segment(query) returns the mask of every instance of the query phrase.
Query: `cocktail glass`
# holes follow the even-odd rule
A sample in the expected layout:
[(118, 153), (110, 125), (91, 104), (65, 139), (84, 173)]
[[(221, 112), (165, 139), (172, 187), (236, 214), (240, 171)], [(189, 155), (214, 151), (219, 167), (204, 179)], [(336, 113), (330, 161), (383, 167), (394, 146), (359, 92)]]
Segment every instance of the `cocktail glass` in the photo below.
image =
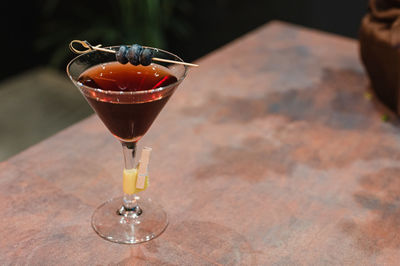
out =
[[(164, 67), (168, 68), (170, 73), (178, 79), (169, 85), (148, 90), (134, 91), (114, 91), (101, 89), (82, 84), (79, 80), (81, 74), (93, 66), (102, 65), (116, 61), (115, 54), (95, 50), (75, 57), (67, 66), (67, 73), (71, 80), (84, 96), (110, 131), (122, 143), (125, 166), (125, 170), (136, 168), (135, 155), (137, 143), (150, 126), (166, 102), (186, 76), (187, 66), (171, 63), (158, 63)], [(110, 241), (119, 243), (134, 244), (148, 241), (160, 235), (166, 228), (168, 224), (167, 214), (159, 204), (138, 194), (125, 194), (121, 197), (114, 198), (100, 205), (93, 214), (91, 222), (93, 228), (98, 235)], [(154, 57), (183, 62), (181, 58), (169, 52), (159, 49), (148, 47), (154, 51)], [(122, 136), (119, 132), (126, 132), (130, 130), (134, 133)], [(118, 51), (119, 45), (106, 48)], [(140, 128), (139, 133), (135, 133), (136, 122)], [(129, 123), (129, 130), (120, 127), (126, 127)], [(98, 107), (105, 104), (106, 108)], [(133, 113), (132, 110), (138, 111)]]

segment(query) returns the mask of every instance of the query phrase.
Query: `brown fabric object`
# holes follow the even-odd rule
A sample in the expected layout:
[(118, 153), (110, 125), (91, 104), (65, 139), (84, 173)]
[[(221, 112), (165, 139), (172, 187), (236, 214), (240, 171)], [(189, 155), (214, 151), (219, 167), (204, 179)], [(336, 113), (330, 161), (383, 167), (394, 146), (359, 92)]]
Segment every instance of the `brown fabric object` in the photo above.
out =
[(369, 12), (362, 20), (360, 32), (360, 52), (362, 61), (370, 78), (372, 87), (379, 99), (391, 109), (400, 114), (400, 22), (400, 0), (370, 0), (369, 5)]

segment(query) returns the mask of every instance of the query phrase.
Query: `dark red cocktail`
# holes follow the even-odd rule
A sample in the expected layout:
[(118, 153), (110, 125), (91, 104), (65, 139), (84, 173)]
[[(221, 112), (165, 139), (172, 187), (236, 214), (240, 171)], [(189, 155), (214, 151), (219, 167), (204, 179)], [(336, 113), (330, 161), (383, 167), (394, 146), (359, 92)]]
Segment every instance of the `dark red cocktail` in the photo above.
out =
[[(94, 91), (89, 95), (85, 95), (87, 100), (110, 131), (119, 139), (130, 142), (136, 141), (145, 134), (159, 113), (170, 97), (171, 94), (162, 96), (159, 94), (144, 94), (135, 101), (128, 102), (120, 101), (115, 96), (109, 97), (103, 93), (97, 93)], [(177, 81), (177, 78), (171, 74), (168, 68), (155, 64), (148, 66), (134, 66), (130, 64), (121, 64), (117, 62), (112, 62), (94, 66), (88, 69), (81, 74), (78, 81), (84, 85), (106, 91), (128, 92), (131, 91), (145, 91), (167, 86)]]

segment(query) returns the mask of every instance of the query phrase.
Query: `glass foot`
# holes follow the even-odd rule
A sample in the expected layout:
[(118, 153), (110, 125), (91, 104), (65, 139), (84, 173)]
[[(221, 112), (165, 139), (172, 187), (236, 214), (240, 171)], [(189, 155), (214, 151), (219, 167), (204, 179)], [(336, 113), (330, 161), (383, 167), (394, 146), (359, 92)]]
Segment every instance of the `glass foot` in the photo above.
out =
[(96, 209), (92, 216), (92, 226), (96, 233), (103, 238), (112, 242), (128, 244), (135, 244), (145, 242), (157, 237), (165, 230), (168, 224), (167, 214), (162, 208), (161, 206), (155, 203), (149, 198), (137, 197), (137, 202), (140, 209), (128, 210), (122, 208), (123, 198), (121, 197), (117, 197), (105, 202)]

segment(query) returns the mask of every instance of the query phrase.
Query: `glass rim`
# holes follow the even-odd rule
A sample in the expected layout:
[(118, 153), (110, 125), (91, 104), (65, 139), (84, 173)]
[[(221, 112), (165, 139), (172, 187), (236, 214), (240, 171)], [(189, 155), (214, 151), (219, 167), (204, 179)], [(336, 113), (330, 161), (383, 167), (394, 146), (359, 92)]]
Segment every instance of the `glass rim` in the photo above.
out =
[[(188, 66), (182, 65), (184, 68), (184, 73), (178, 79), (178, 76), (176, 81), (166, 86), (164, 86), (153, 89), (138, 91), (123, 91), (101, 90), (103, 89), (88, 86), (81, 83), (72, 76), (69, 70), (72, 64), (79, 58), (83, 56), (89, 55), (89, 54), (98, 52), (107, 53), (102, 51), (93, 50), (76, 56), (66, 65), (66, 70), (68, 77), (75, 83), (79, 84), (79, 86), (84, 87), (92, 91), (112, 95), (133, 95), (153, 93), (160, 92), (170, 88), (179, 85), (183, 81), (187, 74)], [(178, 59), (179, 61), (184, 62), (180, 57), (172, 53), (162, 49), (146, 46), (142, 46), (143, 48), (147, 48), (157, 51), (155, 52), (160, 52), (168, 54)], [(101, 48), (111, 49), (120, 47), (122, 45), (112, 46), (103, 47)], [(128, 47), (131, 45), (127, 45)]]

